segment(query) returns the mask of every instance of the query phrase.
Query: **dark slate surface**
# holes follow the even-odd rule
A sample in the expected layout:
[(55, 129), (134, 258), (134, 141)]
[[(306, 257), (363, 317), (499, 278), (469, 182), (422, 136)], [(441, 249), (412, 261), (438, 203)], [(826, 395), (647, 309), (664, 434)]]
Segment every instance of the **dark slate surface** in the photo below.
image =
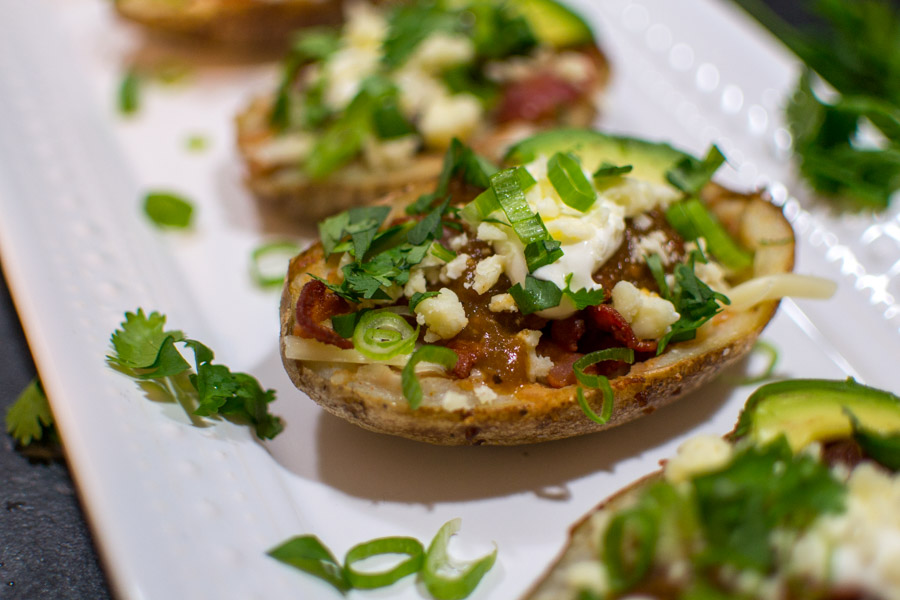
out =
[[(13, 441), (8, 435), (0, 435), (0, 598), (5, 600), (68, 599), (106, 599), (111, 597), (80, 508), (74, 487), (63, 459), (30, 459), (15, 450)], [(0, 414), (5, 416), (7, 408), (34, 376), (35, 369), (4, 280), (0, 277)]]
[[(111, 597), (71, 480), (63, 459), (36, 461), (26, 458), (14, 449), (12, 440), (7, 435), (0, 435), (0, 600), (31, 600), (49, 598), (57, 600), (80, 599), (104, 600)], [(35, 369), (5, 282), (0, 275), (0, 414), (5, 415), (6, 409), (34, 376)], [(786, 19), (797, 23), (808, 20), (801, 7), (802, 2), (781, 2), (777, 0), (764, 0)]]

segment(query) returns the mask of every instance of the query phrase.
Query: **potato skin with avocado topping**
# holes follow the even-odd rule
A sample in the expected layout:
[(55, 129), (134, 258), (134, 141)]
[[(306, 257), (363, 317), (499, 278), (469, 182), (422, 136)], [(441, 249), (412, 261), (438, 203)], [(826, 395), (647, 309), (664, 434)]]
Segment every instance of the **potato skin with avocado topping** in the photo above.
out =
[[(487, 393), (488, 401), (477, 400), (482, 383), (442, 374), (420, 377), (425, 399), (415, 411), (410, 408), (402, 393), (399, 367), (381, 363), (356, 364), (330, 361), (324, 353), (321, 360), (290, 358), (289, 346), (296, 327), (296, 307), (302, 288), (315, 276), (334, 283), (340, 267), (337, 255), (325, 261), (322, 244), (316, 244), (292, 260), (281, 302), (281, 351), (285, 367), (294, 384), (331, 413), (370, 430), (442, 445), (512, 445), (546, 441), (600, 431), (639, 418), (685, 395), (714, 378), (719, 371), (746, 355), (778, 306), (778, 300), (768, 300), (743, 310), (721, 312), (699, 331), (695, 340), (673, 343), (661, 354), (633, 364), (624, 374), (609, 377), (614, 396), (611, 420), (601, 425), (587, 418), (576, 400), (577, 384), (555, 388), (539, 381), (520, 383), (511, 389), (501, 386)], [(768, 202), (762, 194), (738, 194), (711, 183), (702, 191), (707, 206), (741, 245), (755, 254), (749, 278), (791, 272), (794, 258), (794, 233), (779, 209)], [(404, 208), (429, 188), (415, 188), (393, 194), (382, 201), (393, 210), (392, 216), (402, 217)], [(588, 404), (600, 405), (600, 390), (584, 389)], [(456, 407), (446, 399), (469, 399)]]
[[(687, 439), (661, 471), (637, 481), (601, 503), (572, 527), (566, 547), (525, 597), (530, 600), (614, 599), (649, 594), (656, 598), (682, 598), (688, 590), (704, 589), (705, 597), (772, 598), (823, 600), (839, 598), (900, 598), (900, 580), (891, 553), (900, 530), (895, 508), (900, 494), (900, 396), (848, 381), (788, 380), (762, 386), (750, 397), (733, 432), (723, 439), (710, 435)], [(652, 549), (645, 560), (623, 557), (622, 523), (630, 521), (634, 543)], [(703, 504), (715, 498), (715, 505)]]

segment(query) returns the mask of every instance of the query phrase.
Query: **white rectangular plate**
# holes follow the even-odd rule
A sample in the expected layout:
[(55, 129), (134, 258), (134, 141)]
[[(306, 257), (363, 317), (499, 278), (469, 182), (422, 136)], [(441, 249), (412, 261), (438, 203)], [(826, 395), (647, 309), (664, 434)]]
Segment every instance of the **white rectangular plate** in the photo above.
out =
[[(250, 251), (279, 233), (257, 215), (233, 147), (232, 116), (252, 95), (267, 93), (278, 75), (274, 63), (243, 61), (183, 45), (167, 48), (113, 17), (111, 3), (100, 0), (0, 0), (0, 249), (8, 279), (63, 436), (67, 453), (114, 589), (121, 598), (157, 600), (338, 597), (328, 585), (267, 558), (265, 551), (294, 534), (315, 533), (340, 557), (354, 543), (385, 535), (411, 535), (426, 542), (448, 518), (463, 517), (463, 529), (452, 550), (467, 558), (499, 545), (499, 560), (472, 598), (512, 598), (524, 593), (562, 547), (568, 526), (609, 493), (652, 470), (690, 434), (729, 431), (750, 389), (720, 381), (653, 415), (602, 435), (520, 448), (442, 448), (365, 432), (326, 414), (291, 386), (277, 356), (278, 295), (256, 289), (247, 274)], [(841, 284), (836, 299), (819, 303), (786, 301), (764, 336), (781, 349), (780, 376), (842, 378), (849, 375), (896, 392), (900, 281), (900, 223), (896, 209), (882, 215), (835, 216), (823, 205), (797, 197), (780, 110), (797, 69), (781, 48), (737, 10), (714, 0), (572, 1), (589, 15), (613, 64), (614, 78), (600, 125), (611, 130), (667, 140), (699, 154), (714, 140), (730, 158), (726, 182), (745, 189), (766, 185), (794, 224), (800, 241), (798, 270), (831, 277)], [(219, 362), (253, 374), (279, 394), (273, 410), (287, 419), (287, 430), (273, 442), (259, 444), (246, 430), (223, 422), (191, 423), (179, 406), (155, 401), (105, 364), (109, 336), (127, 311), (139, 306), (168, 314), (170, 325), (215, 348)], [(128, 65), (157, 66), (169, 59), (192, 65), (179, 85), (145, 84), (138, 116), (123, 119), (115, 110), (115, 88)], [(140, 200), (148, 189), (171, 189), (191, 197), (197, 204), (196, 226), (185, 234), (153, 230), (140, 214)], [(351, 593), (352, 598), (421, 598), (423, 593), (410, 578), (383, 591)], [(185, 140), (196, 133), (210, 140), (206, 152), (189, 152)], [(729, 376), (758, 367), (752, 358)]]

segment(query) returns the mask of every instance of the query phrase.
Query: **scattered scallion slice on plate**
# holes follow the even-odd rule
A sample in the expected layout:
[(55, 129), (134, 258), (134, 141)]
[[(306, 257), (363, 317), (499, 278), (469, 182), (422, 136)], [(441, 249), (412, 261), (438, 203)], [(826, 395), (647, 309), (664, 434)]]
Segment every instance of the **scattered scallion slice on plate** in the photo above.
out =
[(156, 191), (146, 194), (144, 201), (144, 211), (153, 223), (160, 227), (164, 227), (184, 229), (190, 226), (193, 213), (193, 204), (182, 196), (171, 192)]
[(250, 272), (255, 283), (259, 286), (265, 288), (279, 287), (283, 284), (289, 262), (292, 257), (299, 253), (300, 248), (296, 243), (289, 241), (276, 241), (262, 245), (253, 250), (251, 255)]

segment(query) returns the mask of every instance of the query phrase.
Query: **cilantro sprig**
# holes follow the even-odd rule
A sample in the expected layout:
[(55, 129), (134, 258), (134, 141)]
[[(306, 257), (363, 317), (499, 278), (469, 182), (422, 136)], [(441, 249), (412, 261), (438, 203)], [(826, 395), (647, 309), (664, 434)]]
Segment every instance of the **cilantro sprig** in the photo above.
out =
[(659, 257), (655, 254), (647, 257), (647, 263), (660, 290), (661, 296), (673, 304), (680, 317), (671, 327), (670, 331), (659, 340), (656, 354), (661, 354), (669, 343), (695, 339), (697, 329), (721, 311), (719, 303), (730, 304), (730, 300), (724, 295), (713, 290), (695, 275), (695, 261), (707, 262), (705, 256), (700, 251), (692, 251), (687, 262), (676, 265), (673, 273), (674, 283), (670, 290)]
[[(819, 27), (804, 29), (793, 27), (757, 0), (735, 0), (779, 38), (812, 70), (839, 94), (834, 102), (827, 102), (817, 97), (812, 88), (813, 80), (809, 72), (801, 76), (785, 112), (793, 140), (793, 150), (800, 163), (800, 172), (814, 190), (837, 200), (845, 207), (856, 209), (885, 209), (900, 186), (900, 130), (897, 126), (900, 107), (900, 12), (894, 3), (884, 0), (810, 0), (806, 5), (819, 17)], [(862, 142), (859, 135), (865, 125), (874, 125), (884, 136), (883, 140)]]
[[(166, 317), (158, 312), (145, 313), (141, 307), (134, 313), (125, 313), (125, 319), (111, 337), (113, 353), (107, 356), (109, 363), (122, 372), (140, 381), (152, 380), (158, 383), (180, 402), (191, 415), (210, 417), (218, 416), (240, 423), (250, 423), (260, 438), (271, 439), (283, 430), (283, 420), (268, 412), (268, 406), (275, 398), (274, 390), (264, 390), (256, 379), (246, 373), (232, 372), (223, 365), (213, 364), (214, 352), (198, 341), (185, 337), (181, 331), (165, 329)], [(176, 346), (177, 343), (192, 351), (195, 371)]]

